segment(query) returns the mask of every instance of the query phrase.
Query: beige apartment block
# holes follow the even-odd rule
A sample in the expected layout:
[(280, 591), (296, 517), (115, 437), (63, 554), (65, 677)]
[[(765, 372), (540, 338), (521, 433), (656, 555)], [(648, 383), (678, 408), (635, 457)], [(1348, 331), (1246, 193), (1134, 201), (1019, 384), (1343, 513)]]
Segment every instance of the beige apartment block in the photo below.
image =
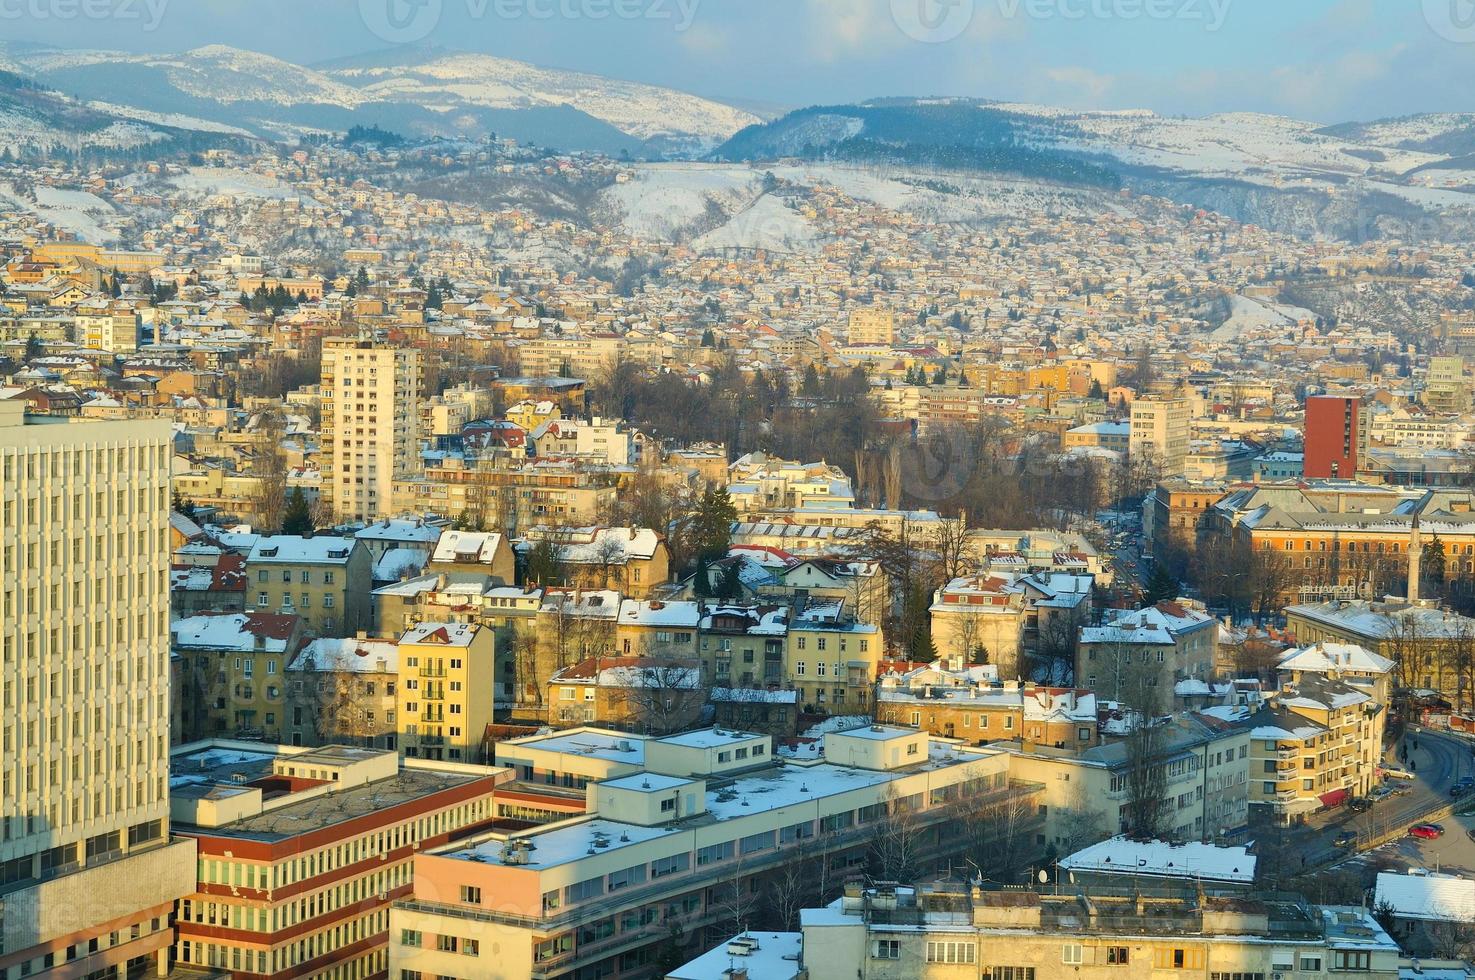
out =
[(849, 344), (888, 345), (895, 343), (896, 329), (896, 315), (889, 310), (874, 308), (852, 311), (848, 323), (847, 340)]
[(1181, 476), (1185, 471), (1189, 446), (1191, 413), (1188, 400), (1180, 398), (1138, 398), (1132, 403), (1130, 420), (1129, 453), (1134, 463), (1151, 463), (1163, 477)]
[(325, 339), (322, 354), (322, 497), (339, 521), (374, 520), (390, 513), (394, 504), (394, 480), (408, 478), (417, 470), (422, 374), (420, 351), (349, 338)]
[(3, 517), (0, 521), (0, 778), (0, 978), (90, 976), (111, 968), (147, 970), (171, 941), (169, 918), (174, 900), (188, 890), (195, 856), (193, 844), (170, 843), (168, 786), (169, 698), (169, 473), (171, 434), (167, 423), (28, 420), (18, 402), (0, 402), (0, 465), (3, 469)]

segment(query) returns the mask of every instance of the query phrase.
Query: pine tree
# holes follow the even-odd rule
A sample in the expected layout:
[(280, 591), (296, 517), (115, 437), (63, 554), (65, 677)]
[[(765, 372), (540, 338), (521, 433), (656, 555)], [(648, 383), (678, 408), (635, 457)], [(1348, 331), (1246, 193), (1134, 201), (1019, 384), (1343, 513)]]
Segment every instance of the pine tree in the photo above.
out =
[(282, 534), (310, 538), (314, 531), (311, 512), (303, 490), (297, 486), (289, 496), (282, 526)]
[(1145, 600), (1148, 605), (1154, 605), (1162, 601), (1170, 601), (1176, 599), (1179, 593), (1179, 583), (1163, 564), (1159, 563), (1155, 567), (1149, 582), (1145, 596)]

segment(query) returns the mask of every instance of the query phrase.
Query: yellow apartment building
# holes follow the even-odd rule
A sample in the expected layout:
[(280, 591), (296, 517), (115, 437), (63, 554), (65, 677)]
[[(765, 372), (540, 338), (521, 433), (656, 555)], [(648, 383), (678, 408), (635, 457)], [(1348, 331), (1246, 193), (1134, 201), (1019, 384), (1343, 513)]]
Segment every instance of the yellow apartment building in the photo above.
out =
[(421, 623), (407, 630), (399, 639), (400, 673), (396, 697), (396, 710), (400, 728), (400, 743), (404, 756), (433, 760), (478, 761), (484, 732), (493, 719), (496, 664), (493, 631), (473, 623)]

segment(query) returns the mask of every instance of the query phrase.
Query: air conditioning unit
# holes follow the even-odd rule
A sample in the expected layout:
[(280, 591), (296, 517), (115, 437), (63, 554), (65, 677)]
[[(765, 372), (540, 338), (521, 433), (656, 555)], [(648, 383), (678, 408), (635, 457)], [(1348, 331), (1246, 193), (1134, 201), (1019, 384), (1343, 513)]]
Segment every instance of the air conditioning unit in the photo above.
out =
[(1271, 980), (1285, 980), (1286, 976), (1285, 973), (1279, 972), (1273, 972), (1271, 975)]

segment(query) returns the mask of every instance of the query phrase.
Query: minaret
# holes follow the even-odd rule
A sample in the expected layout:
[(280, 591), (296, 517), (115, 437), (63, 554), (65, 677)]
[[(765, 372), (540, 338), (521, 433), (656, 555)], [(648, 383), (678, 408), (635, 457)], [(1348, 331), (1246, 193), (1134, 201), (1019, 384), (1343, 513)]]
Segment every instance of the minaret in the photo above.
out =
[(1420, 599), (1420, 585), (1422, 554), (1422, 543), (1421, 539), (1419, 515), (1414, 514), (1410, 532), (1409, 551), (1408, 588), (1407, 598), (1410, 605), (1416, 605)]

